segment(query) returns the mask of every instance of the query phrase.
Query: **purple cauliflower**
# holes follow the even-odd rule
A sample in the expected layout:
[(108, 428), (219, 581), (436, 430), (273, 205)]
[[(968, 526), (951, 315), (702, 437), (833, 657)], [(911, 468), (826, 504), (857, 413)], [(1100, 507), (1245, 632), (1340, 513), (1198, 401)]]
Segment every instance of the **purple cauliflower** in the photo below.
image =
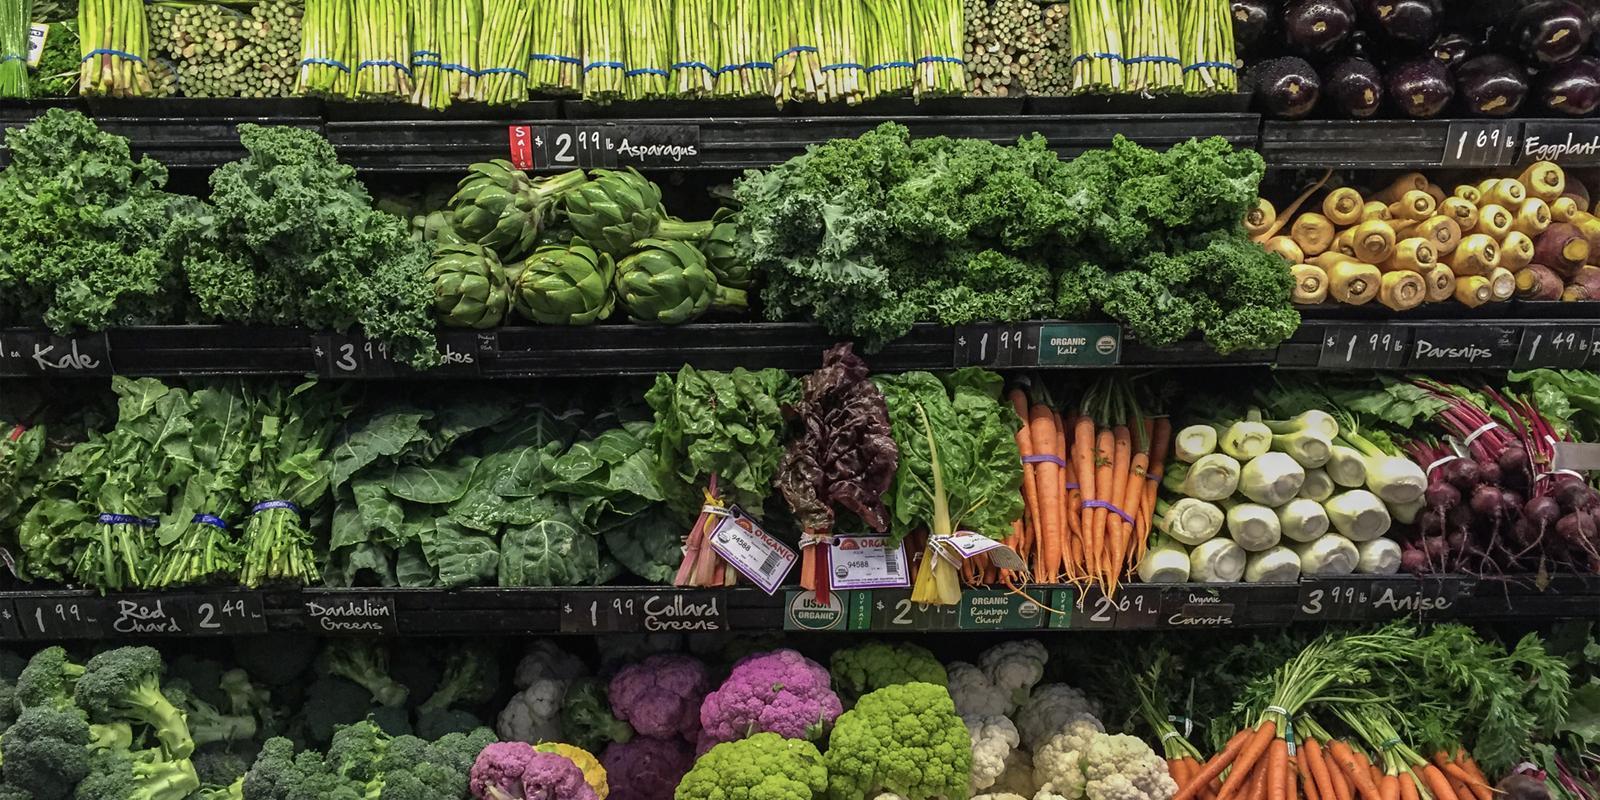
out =
[(700, 724), (699, 707), (710, 687), (705, 667), (698, 659), (682, 654), (658, 654), (624, 668), (613, 677), (608, 687), (608, 695), (615, 716), (631, 725), (636, 732), (647, 737), (680, 737), (693, 742), (698, 736)]
[(522, 777), (536, 753), (529, 744), (521, 742), (502, 742), (488, 745), (478, 755), (470, 771), (470, 791), (476, 800), (498, 800), (509, 797), (522, 797)]
[(607, 747), (601, 758), (610, 788), (608, 800), (673, 800), (677, 785), (692, 766), (693, 756), (687, 743), (677, 738), (666, 739), (638, 736), (626, 743), (613, 743)]
[(548, 800), (598, 800), (597, 793), (586, 781), (582, 770), (570, 759), (557, 753), (537, 752), (528, 763), (522, 775), (521, 798), (542, 798)]
[(707, 696), (700, 707), (701, 745), (739, 740), (759, 732), (773, 732), (785, 738), (819, 740), (842, 712), (842, 703), (830, 687), (830, 673), (826, 668), (790, 648), (747, 656), (735, 664), (729, 677), (718, 689)]

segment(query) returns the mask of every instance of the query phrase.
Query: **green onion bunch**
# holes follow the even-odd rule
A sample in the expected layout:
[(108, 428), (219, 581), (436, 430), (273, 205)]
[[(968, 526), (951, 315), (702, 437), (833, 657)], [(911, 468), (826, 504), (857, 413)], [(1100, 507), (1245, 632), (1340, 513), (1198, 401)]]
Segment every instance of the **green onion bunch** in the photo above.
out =
[(1122, 11), (1122, 28), (1129, 51), (1126, 55), (1126, 91), (1131, 93), (1156, 94), (1180, 91), (1183, 82), (1179, 43), (1179, 12), (1176, 0), (1124, 0)]
[(123, 98), (150, 96), (153, 87), (146, 67), (151, 57), (149, 50), (149, 36), (143, 4), (140, 0), (82, 0), (79, 7), (79, 31), (82, 62), (80, 69), (80, 90), (85, 95)]
[(29, 95), (27, 58), (29, 34), (32, 14), (30, 0), (0, 0), (0, 97), (17, 98), (25, 97)]
[(860, 47), (861, 38), (868, 25), (860, 0), (820, 0), (817, 21), (818, 30), (816, 40), (819, 51), (820, 71), (823, 77), (823, 90), (820, 98), (823, 102), (842, 101), (854, 106), (862, 100), (862, 77), (864, 56)]
[(534, 8), (533, 29), (528, 68), (530, 89), (539, 93), (576, 95), (581, 92), (583, 86), (582, 57), (583, 50), (582, 33), (577, 0), (542, 0)]
[(671, 69), (674, 89), (677, 95), (684, 98), (708, 98), (715, 92), (716, 46), (712, 31), (712, 0), (673, 0), (672, 5), (672, 23), (675, 44)]
[(1183, 62), (1183, 88), (1186, 93), (1200, 95), (1237, 92), (1238, 88), (1237, 70), (1223, 65), (1235, 65), (1235, 51), (1233, 29), (1229, 0), (1179, 0), (1179, 43), (1180, 57)]
[(624, 0), (623, 16), (626, 21), (624, 89), (626, 98), (632, 100), (661, 98), (671, 95), (670, 73), (672, 42), (668, 27), (672, 18), (670, 0)]
[(528, 96), (529, 77), (527, 72), (536, 3), (529, 0), (483, 0), (482, 25), (477, 52), (478, 74), (474, 84), (473, 100), (493, 105), (505, 105), (523, 102)]
[(347, 97), (351, 91), (353, 60), (351, 33), (353, 0), (306, 0), (300, 47), (300, 59), (296, 89), (296, 94), (328, 97)]
[(910, 0), (863, 0), (866, 24), (863, 31), (861, 52), (864, 58), (862, 80), (864, 97), (868, 99), (905, 94), (911, 87), (915, 76), (912, 64), (912, 37), (910, 19)]
[(775, 25), (771, 43), (774, 49), (774, 95), (779, 105), (806, 100), (820, 100), (823, 79), (817, 45), (819, 3), (812, 1), (791, 4), (780, 15)]
[(915, 97), (957, 95), (966, 94), (967, 80), (963, 55), (965, 42), (964, 18), (961, 7), (961, 0), (910, 0), (910, 27), (912, 34), (912, 52), (916, 66), (916, 75), (912, 90)]
[(1073, 54), (1072, 77), (1072, 92), (1077, 93), (1095, 92), (1116, 94), (1126, 88), (1123, 59), (1125, 52), (1116, 0), (1071, 0), (1071, 50)]
[(772, 97), (773, 71), (770, 60), (775, 51), (769, 44), (772, 21), (771, 4), (782, 0), (712, 0), (712, 18), (716, 32), (716, 60), (710, 64), (716, 68), (715, 97), (727, 98)]
[(583, 99), (602, 103), (624, 98), (625, 94), (624, 81), (626, 51), (625, 40), (627, 34), (622, 22), (623, 0), (579, 0), (583, 38), (584, 58), (582, 89)]
[(410, 18), (404, 0), (362, 0), (355, 5), (351, 23), (355, 33), (354, 49), (357, 62), (351, 67), (355, 72), (355, 97), (367, 100), (407, 100), (412, 95)]

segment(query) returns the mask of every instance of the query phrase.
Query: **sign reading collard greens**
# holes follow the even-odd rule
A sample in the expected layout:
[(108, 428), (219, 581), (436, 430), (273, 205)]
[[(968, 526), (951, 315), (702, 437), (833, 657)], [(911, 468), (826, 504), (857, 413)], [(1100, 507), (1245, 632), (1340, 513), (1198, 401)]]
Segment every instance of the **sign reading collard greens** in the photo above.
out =
[(652, 527), (660, 494), (643, 460), (639, 424), (623, 425), (610, 414), (587, 418), (577, 411), (560, 411), (532, 404), (511, 394), (489, 394), (466, 400), (454, 395), (437, 402), (393, 402), (354, 420), (332, 450), (334, 503), (328, 582), (335, 586), (467, 587), (472, 586), (571, 586), (599, 584), (617, 576), (619, 566), (600, 556), (600, 535), (629, 540), (636, 531), (645, 543), (633, 548), (618, 548), (620, 562), (647, 573), (662, 549)]

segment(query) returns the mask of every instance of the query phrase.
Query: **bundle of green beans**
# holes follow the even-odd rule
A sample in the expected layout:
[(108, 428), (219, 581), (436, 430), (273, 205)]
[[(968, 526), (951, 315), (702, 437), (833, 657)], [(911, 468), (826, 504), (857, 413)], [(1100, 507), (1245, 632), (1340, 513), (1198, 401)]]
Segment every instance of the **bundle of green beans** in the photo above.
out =
[(1200, 95), (1237, 92), (1238, 88), (1233, 27), (1230, 13), (1231, 5), (1229, 0), (1179, 0), (1180, 57), (1183, 62), (1183, 87), (1185, 92)]
[(671, 68), (674, 90), (678, 96), (686, 98), (704, 98), (713, 95), (715, 88), (715, 68), (712, 64), (716, 59), (716, 46), (712, 31), (712, 0), (675, 0), (672, 4), (672, 24), (674, 32), (674, 50)]
[(331, 97), (343, 97), (350, 95), (352, 79), (352, 30), (353, 0), (306, 0), (296, 87), (297, 94)]
[(478, 43), (477, 57), (478, 69), (473, 99), (492, 105), (516, 104), (528, 98), (528, 67), (535, 3), (530, 0), (483, 0), (482, 28)]
[(82, 63), (80, 67), (80, 89), (83, 94), (123, 98), (148, 96), (153, 88), (146, 65), (150, 59), (148, 31), (143, 4), (140, 0), (82, 0), (79, 7), (79, 32)]
[(915, 78), (911, 55), (913, 34), (910, 16), (910, 0), (863, 0), (866, 24), (863, 29), (861, 49), (864, 67), (862, 77), (863, 95), (866, 99), (903, 94), (910, 89)]
[(1179, 52), (1179, 38), (1177, 0), (1124, 0), (1121, 17), (1124, 40), (1128, 48), (1126, 56), (1125, 91), (1132, 93), (1153, 94), (1176, 92), (1182, 89), (1182, 64)]
[(412, 95), (410, 18), (403, 0), (362, 0), (355, 5), (352, 23), (355, 34), (355, 97), (366, 100), (407, 100)]
[(1074, 93), (1091, 92), (1122, 92), (1126, 85), (1123, 59), (1125, 51), (1116, 0), (1071, 0), (1071, 49), (1073, 54), (1072, 89)]
[(964, 61), (962, 57), (965, 40), (964, 21), (959, 0), (909, 0), (912, 37), (912, 53), (916, 67), (913, 91), (915, 97), (955, 95), (966, 94), (967, 80)]
[(672, 41), (669, 37), (668, 28), (671, 18), (670, 0), (624, 0), (623, 17), (627, 24), (627, 35), (624, 48), (626, 69), (624, 73), (624, 95), (631, 100), (662, 98), (671, 94), (670, 72)]
[(447, 108), (453, 98), (446, 84), (440, 50), (440, 27), (435, 0), (406, 0), (411, 34), (410, 64), (412, 73), (412, 91), (409, 102), (425, 109), (436, 110)]
[(583, 88), (583, 41), (577, 0), (541, 0), (534, 9), (531, 49), (528, 68), (530, 89), (535, 93), (552, 94), (578, 94)]
[(777, 51), (774, 56), (774, 95), (779, 105), (806, 100), (819, 100), (823, 81), (817, 43), (819, 7), (815, 1), (790, 4), (783, 7), (774, 27), (774, 33), (771, 44)]
[(32, 17), (31, 0), (0, 0), (0, 97), (19, 98), (29, 96), (27, 57), (29, 33)]
[(861, 35), (867, 26), (860, 0), (820, 0), (817, 21), (818, 32), (816, 38), (823, 82), (822, 101), (842, 101), (852, 105), (861, 102), (863, 58), (860, 48)]
[(716, 40), (716, 61), (711, 63), (717, 70), (714, 95), (723, 98), (771, 97), (774, 71), (770, 59), (774, 52), (769, 43), (772, 17), (769, 0), (712, 0), (712, 18), (715, 24)]

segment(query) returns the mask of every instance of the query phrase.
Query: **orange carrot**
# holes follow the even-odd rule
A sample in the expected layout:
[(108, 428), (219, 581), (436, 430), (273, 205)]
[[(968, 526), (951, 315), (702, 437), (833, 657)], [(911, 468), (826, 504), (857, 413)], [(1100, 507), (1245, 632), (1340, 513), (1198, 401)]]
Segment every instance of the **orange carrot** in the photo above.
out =
[(1276, 737), (1270, 742), (1267, 758), (1267, 790), (1269, 800), (1287, 800), (1288, 760), (1287, 743), (1283, 738)]
[(1149, 462), (1149, 475), (1146, 482), (1144, 500), (1141, 506), (1142, 514), (1142, 525), (1138, 535), (1142, 538), (1147, 537), (1151, 529), (1157, 492), (1164, 473), (1165, 462), (1170, 450), (1172, 437), (1172, 427), (1170, 418), (1163, 416), (1155, 419), (1151, 437), (1151, 454)]
[(1224, 783), (1222, 791), (1219, 796), (1220, 800), (1227, 800), (1231, 797), (1237, 796), (1243, 779), (1247, 777), (1251, 770), (1266, 753), (1277, 731), (1274, 721), (1269, 719), (1262, 722), (1246, 745), (1240, 752), (1237, 760), (1233, 766), (1234, 771)]
[(1009, 394), (1013, 409), (1021, 421), (1021, 425), (1016, 434), (1016, 441), (1023, 460), (1023, 480), (1022, 487), (1025, 503), (1025, 514), (1035, 530), (1040, 527), (1039, 510), (1039, 500), (1036, 467), (1025, 459), (1035, 454), (1033, 450), (1032, 433), (1029, 429), (1029, 411), (1025, 392), (1020, 388), (1013, 388)]
[(1454, 761), (1458, 764), (1477, 780), (1478, 783), (1488, 786), (1489, 783), (1486, 776), (1470, 753), (1463, 748), (1458, 748)]
[(1316, 784), (1318, 793), (1323, 800), (1349, 800), (1338, 796), (1327, 763), (1323, 756), (1322, 749), (1315, 739), (1307, 738), (1301, 746), (1300, 753), (1302, 760), (1307, 762)]
[(1181, 758), (1167, 758), (1166, 762), (1169, 770), (1169, 774), (1177, 785), (1182, 786), (1186, 781), (1187, 777), (1186, 766)]
[(1052, 453), (1062, 460), (1062, 465), (1058, 473), (1058, 481), (1055, 492), (1055, 499), (1060, 509), (1060, 528), (1057, 532), (1058, 539), (1059, 563), (1053, 568), (1059, 573), (1064, 572), (1067, 561), (1067, 549), (1073, 525), (1070, 511), (1066, 505), (1066, 483), (1070, 481), (1070, 460), (1066, 445), (1066, 430), (1062, 416), (1058, 410), (1053, 412), (1056, 435), (1053, 445)]
[(1399, 800), (1399, 780), (1396, 775), (1384, 773), (1378, 787), (1381, 799), (1384, 800)]
[(1421, 775), (1429, 791), (1433, 796), (1434, 800), (1459, 800), (1458, 796), (1441, 771), (1435, 766), (1431, 764), (1423, 764), (1421, 771)]
[(1493, 796), (1493, 790), (1475, 776), (1461, 764), (1450, 760), (1442, 751), (1433, 755), (1433, 763), (1449, 778), (1464, 785), (1475, 800), (1491, 800)]
[(1094, 499), (1096, 488), (1095, 483), (1096, 475), (1093, 452), (1095, 440), (1095, 428), (1093, 420), (1087, 415), (1080, 415), (1075, 421), (1071, 443), (1073, 447), (1073, 471), (1080, 486), (1077, 507), (1070, 510), (1080, 517), (1080, 556), (1075, 577), (1086, 577), (1085, 568), (1092, 557), (1094, 543), (1092, 539), (1092, 516), (1082, 503)]
[[(1138, 545), (1136, 540), (1141, 499), (1144, 493), (1148, 460), (1148, 454), (1144, 452), (1133, 453), (1129, 467), (1127, 481), (1123, 491), (1119, 507), (1133, 519), (1132, 523), (1118, 519), (1122, 533), (1116, 539), (1117, 548), (1113, 556), (1113, 561), (1119, 576), (1131, 570), (1138, 560)], [(1130, 555), (1134, 556), (1131, 564), (1125, 561)]]
[(1363, 800), (1382, 800), (1370, 773), (1368, 764), (1362, 763), (1364, 759), (1356, 755), (1355, 751), (1342, 741), (1332, 740), (1328, 742), (1328, 750), (1349, 779), (1350, 783)]
[(1400, 777), (1400, 796), (1401, 800), (1421, 800), (1415, 776), (1409, 772)]
[(1349, 779), (1344, 770), (1340, 768), (1335, 764), (1329, 764), (1330, 781), (1333, 787), (1337, 800), (1354, 800), (1354, 792)]
[(1258, 764), (1253, 771), (1248, 789), (1248, 797), (1252, 800), (1282, 800), (1274, 795), (1271, 780), (1271, 771), (1266, 764)]
[(1254, 732), (1249, 729), (1242, 729), (1229, 740), (1222, 752), (1215, 755), (1191, 778), (1190, 782), (1182, 786), (1172, 800), (1192, 800), (1201, 790), (1205, 788), (1235, 761), (1247, 742), (1252, 738)]
[[(1053, 583), (1060, 557), (1058, 532), (1061, 527), (1061, 505), (1056, 488), (1059, 482), (1060, 466), (1045, 460), (1037, 464), (1037, 490), (1041, 511), (1041, 524), (1036, 559), (1036, 581)], [(1040, 455), (1052, 454), (1056, 439), (1054, 414), (1044, 404), (1035, 404), (1030, 411), (1030, 430), (1033, 453)]]
[[(1099, 430), (1095, 439), (1094, 461), (1096, 472), (1096, 500), (1103, 503), (1112, 501), (1117, 483), (1114, 468), (1114, 434), (1110, 428)], [(1093, 565), (1103, 565), (1107, 556), (1109, 539), (1107, 526), (1108, 510), (1102, 507), (1093, 508), (1091, 527), (1093, 550), (1089, 556)], [(1104, 572), (1099, 572), (1099, 577), (1105, 580)]]
[(1310, 760), (1306, 756), (1306, 752), (1303, 747), (1297, 750), (1296, 756), (1292, 760), (1296, 767), (1301, 786), (1300, 791), (1305, 800), (1323, 800), (1311, 768)]

